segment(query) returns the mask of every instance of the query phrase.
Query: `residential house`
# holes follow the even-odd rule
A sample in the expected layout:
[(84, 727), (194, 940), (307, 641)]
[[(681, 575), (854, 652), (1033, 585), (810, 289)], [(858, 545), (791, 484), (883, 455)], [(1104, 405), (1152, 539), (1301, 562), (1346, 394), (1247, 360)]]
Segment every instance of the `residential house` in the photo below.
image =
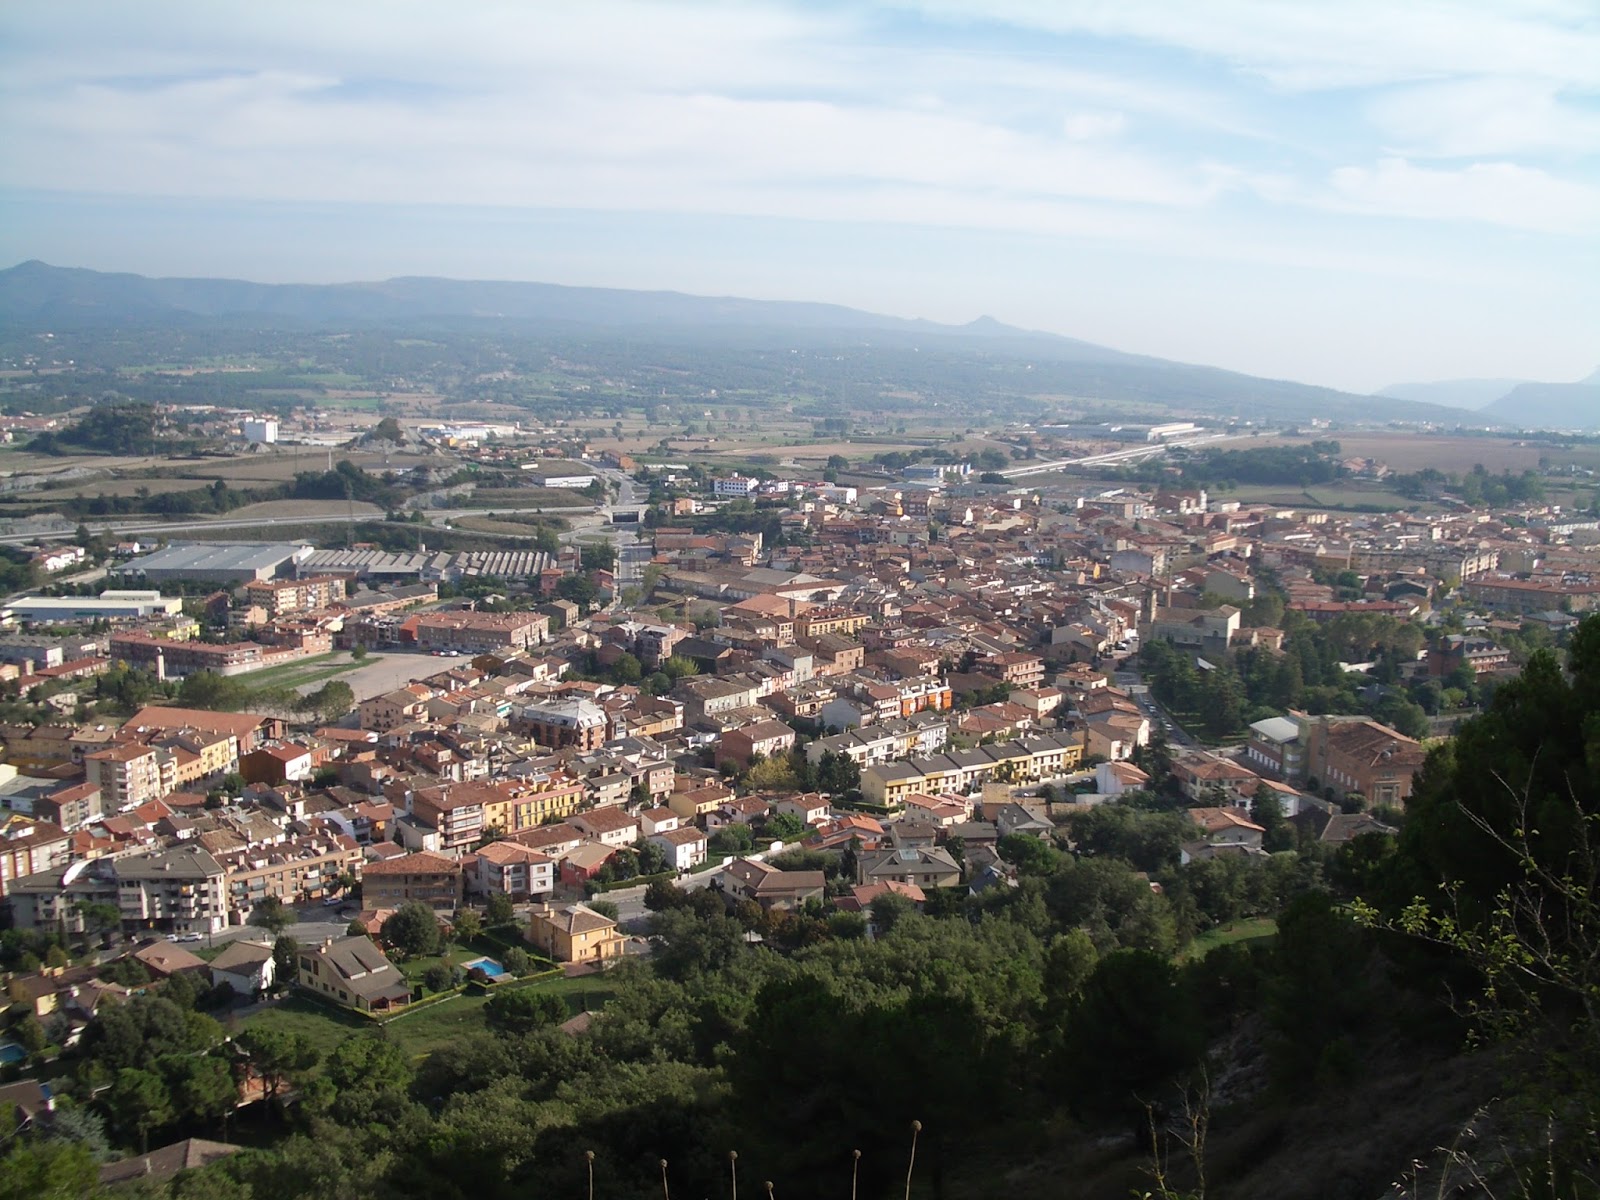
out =
[(663, 850), (672, 869), (682, 873), (705, 862), (707, 850), (706, 835), (695, 827), (682, 827), (653, 835), (648, 840)]
[(858, 884), (874, 884), (892, 881), (925, 889), (956, 886), (960, 883), (961, 873), (959, 866), (945, 849), (938, 847), (903, 847), (862, 854), (858, 857)]
[(749, 763), (757, 756), (771, 758), (787, 754), (794, 747), (795, 731), (781, 721), (765, 720), (722, 734), (717, 749), (717, 762), (731, 762), (741, 767)]
[(275, 980), (275, 961), (272, 945), (237, 938), (210, 962), (209, 967), (213, 987), (225, 983), (239, 996), (252, 998), (271, 988)]
[(810, 900), (822, 900), (825, 890), (825, 873), (821, 871), (783, 871), (764, 862), (739, 857), (723, 871), (723, 886), (727, 895), (736, 899), (751, 899), (765, 910), (798, 908)]
[(577, 903), (554, 909), (541, 903), (532, 913), (528, 931), (528, 940), (543, 953), (555, 961), (601, 964), (621, 956), (625, 940), (614, 921), (583, 904)]
[(518, 902), (550, 893), (554, 886), (555, 861), (547, 854), (514, 842), (502, 840), (490, 843), (475, 852), (472, 877), (475, 890), (484, 895), (502, 892)]
[(569, 823), (587, 836), (609, 847), (619, 848), (633, 845), (640, 837), (640, 823), (617, 807), (602, 807), (571, 816)]
[(300, 948), (297, 985), (333, 1003), (366, 1012), (386, 1012), (405, 1006), (411, 998), (411, 989), (404, 976), (370, 937), (359, 935), (327, 940), (318, 945)]
[(1184, 843), (1180, 849), (1180, 863), (1186, 864), (1223, 853), (1258, 854), (1262, 852), (1263, 828), (1249, 820), (1242, 809), (1230, 807), (1201, 807), (1187, 810), (1189, 816), (1198, 828), (1201, 836), (1194, 842)]
[(808, 826), (818, 826), (826, 822), (831, 814), (830, 801), (819, 793), (805, 793), (779, 799), (772, 807), (778, 812), (796, 817)]

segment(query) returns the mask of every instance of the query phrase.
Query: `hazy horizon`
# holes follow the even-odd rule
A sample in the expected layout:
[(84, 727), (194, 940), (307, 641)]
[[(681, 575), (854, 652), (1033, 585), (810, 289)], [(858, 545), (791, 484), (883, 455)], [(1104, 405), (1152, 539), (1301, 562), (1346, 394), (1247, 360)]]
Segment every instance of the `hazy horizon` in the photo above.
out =
[(486, 4), (457, 12), (422, 4), (224, 8), (196, 3), (15, 5), (0, 12), (0, 122), (10, 151), (0, 168), (0, 259), (146, 274), (323, 283), (428, 275), (824, 302), (959, 325), (981, 316), (1135, 352), (1367, 393), (1397, 383), (1473, 378), (1582, 379), (1600, 360), (1600, 21), (1583, 6), (1527, 0), (1417, 6), (1224, 3), (1216, 6), (993, 3), (967, 6), (952, 1), (867, 6), (597, 4), (569, 10)]

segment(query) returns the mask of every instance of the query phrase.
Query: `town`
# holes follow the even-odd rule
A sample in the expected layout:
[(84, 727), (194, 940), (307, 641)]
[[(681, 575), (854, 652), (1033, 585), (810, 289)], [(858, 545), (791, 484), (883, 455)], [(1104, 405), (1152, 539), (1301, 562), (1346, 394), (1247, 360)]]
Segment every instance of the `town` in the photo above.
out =
[[(1262, 503), (1184, 480), (1224, 431), (1184, 424), (1070, 431), (1092, 466), (1136, 476), (1123, 482), (959, 460), (888, 465), (836, 456), (822, 476), (636, 459), (561, 438), (543, 452), (570, 455), (539, 486), (581, 492), (573, 511), (591, 515), (544, 550), (445, 551), (374, 544), (117, 538), (93, 528), (19, 553), (37, 586), (0, 607), (0, 680), (6, 692), (0, 855), (10, 1016), (0, 1060), (16, 1080), (0, 1090), (26, 1123), (53, 1109), (52, 1066), (97, 1062), (109, 1004), (176, 992), (234, 1030), (225, 1090), (185, 1116), (179, 1102), (129, 1110), (141, 1142), (188, 1119), (299, 1095), (283, 1039), (307, 1061), (364, 1020), (425, 1051), (453, 1027), (549, 1021), (576, 1038), (604, 1019), (613, 978), (675, 953), (670, 914), (730, 920), (750, 953), (885, 935), (904, 911), (941, 917), (995, 906), (1056, 854), (1114, 857), (1137, 883), (1153, 934), (1101, 926), (1095, 941), (1194, 955), (1209, 945), (1267, 943), (1292, 885), (1245, 882), (1298, 862), (1346, 879), (1399, 832), (1424, 759), (1540, 650), (1563, 647), (1600, 597), (1600, 520), (1538, 498), (1369, 514)], [(412, 427), (402, 437), (444, 440), (462, 459), (538, 466), (541, 446), (513, 427)], [(103, 1179), (196, 1167), (234, 1148), (195, 1137), (102, 1169)], [(1375, 470), (1326, 442), (1294, 451), (1343, 472)], [(278, 423), (248, 418), (240, 435), (277, 440)]]

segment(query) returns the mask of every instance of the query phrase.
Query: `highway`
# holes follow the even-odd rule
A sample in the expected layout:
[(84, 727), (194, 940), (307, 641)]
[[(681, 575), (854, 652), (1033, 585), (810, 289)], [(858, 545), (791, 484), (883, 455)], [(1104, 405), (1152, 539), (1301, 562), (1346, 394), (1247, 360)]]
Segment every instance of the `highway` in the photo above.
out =
[[(151, 522), (146, 518), (135, 517), (124, 521), (89, 521), (84, 523), (92, 534), (128, 536), (139, 535), (162, 536), (202, 530), (206, 531), (268, 528), (279, 525), (290, 527), (311, 524), (349, 524), (383, 519), (371, 514), (351, 516), (340, 501), (340, 511), (292, 517)], [(432, 526), (441, 527), (460, 518), (507, 514), (543, 514), (572, 517), (606, 517), (610, 506), (562, 506), (553, 507), (450, 509), (424, 512)], [(0, 535), (0, 543), (18, 544), (72, 538), (74, 530), (65, 529), (37, 533)], [(581, 530), (571, 530), (563, 537), (569, 537)]]
[(1213, 434), (1184, 440), (1135, 446), (1126, 449), (1073, 459), (1054, 460), (1048, 462), (1028, 463), (998, 472), (1008, 479), (1015, 479), (1062, 470), (1071, 467), (1098, 466), (1126, 464), (1161, 455), (1173, 448), (1190, 448), (1223, 441), (1238, 440), (1242, 435)]

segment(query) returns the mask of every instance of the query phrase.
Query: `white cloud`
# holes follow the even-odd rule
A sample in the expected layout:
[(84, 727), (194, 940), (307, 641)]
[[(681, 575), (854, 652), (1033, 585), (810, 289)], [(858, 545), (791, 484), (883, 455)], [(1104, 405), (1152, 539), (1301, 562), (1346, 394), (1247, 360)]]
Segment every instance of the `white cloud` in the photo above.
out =
[(1474, 79), (1396, 89), (1377, 97), (1370, 106), (1370, 115), (1384, 136), (1403, 154), (1422, 156), (1459, 157), (1515, 155), (1550, 152), (1562, 155), (1592, 156), (1600, 150), (1600, 113), (1566, 101), (1543, 83), (1517, 79)]
[(948, 20), (1000, 23), (1054, 33), (1132, 39), (1189, 50), (1224, 60), (1288, 90), (1338, 88), (1472, 75), (1506, 75), (1545, 80), (1557, 86), (1600, 88), (1600, 27), (1593, 5), (1542, 0), (1313, 0), (1309, 3), (1268, 0), (985, 0), (906, 0), (907, 7)]
[(1073, 141), (1093, 140), (1111, 137), (1121, 133), (1127, 124), (1124, 114), (1117, 112), (1086, 112), (1069, 114), (1063, 121), (1063, 134)]
[(1388, 158), (1371, 167), (1348, 166), (1334, 171), (1330, 179), (1331, 193), (1321, 201), (1344, 211), (1432, 220), (1478, 222), (1546, 233), (1573, 235), (1593, 234), (1600, 229), (1600, 188), (1555, 178), (1543, 171), (1507, 163), (1480, 163), (1458, 170), (1437, 170), (1415, 167), (1404, 159)]

